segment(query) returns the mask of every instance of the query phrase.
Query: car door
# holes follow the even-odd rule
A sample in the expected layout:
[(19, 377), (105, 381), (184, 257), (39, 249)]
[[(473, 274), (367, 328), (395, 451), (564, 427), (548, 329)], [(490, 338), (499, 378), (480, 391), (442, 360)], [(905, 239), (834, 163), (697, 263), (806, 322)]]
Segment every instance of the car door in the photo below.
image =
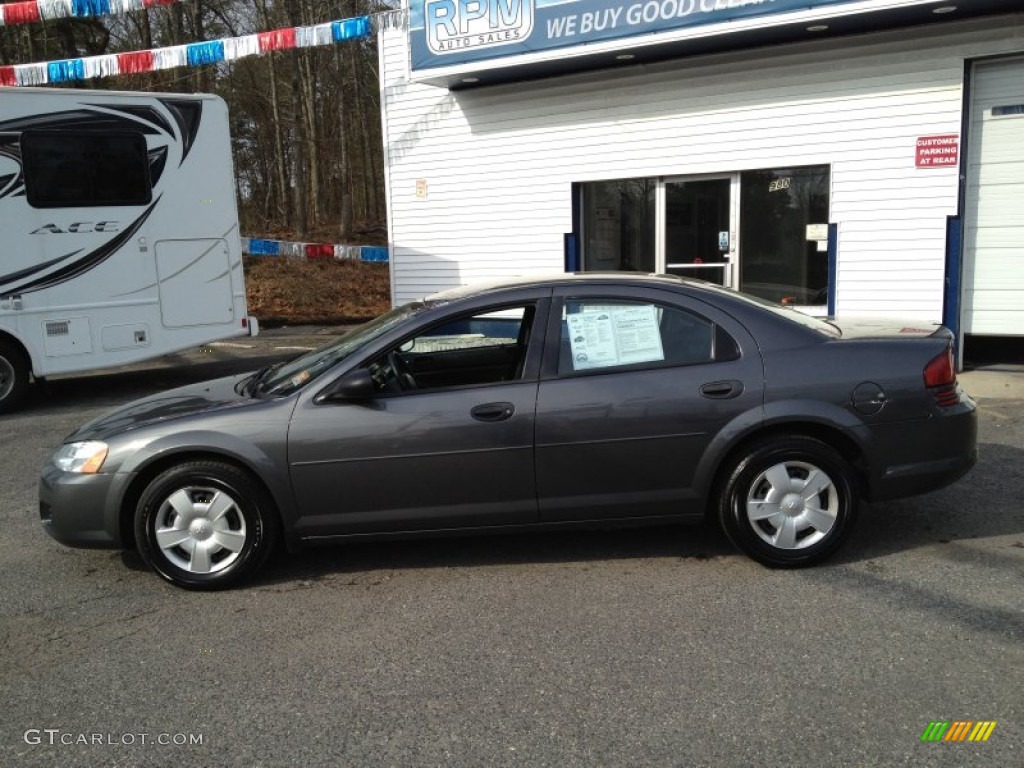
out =
[(356, 365), (369, 368), (381, 391), (370, 398), (317, 403), (312, 397), (297, 405), (289, 433), (289, 464), (299, 515), (296, 530), (301, 537), (508, 525), (534, 522), (538, 519), (533, 451), (536, 393), (548, 299), (537, 299), (455, 312), (395, 342), (388, 349)]
[(536, 439), (537, 483), (541, 521), (546, 522), (702, 513), (704, 509), (694, 483), (696, 466), (712, 439), (734, 420), (759, 416), (763, 405), (763, 368), (756, 344), (744, 328), (730, 316), (701, 301), (671, 291), (598, 287), (556, 289), (548, 323), (548, 342), (538, 394)]

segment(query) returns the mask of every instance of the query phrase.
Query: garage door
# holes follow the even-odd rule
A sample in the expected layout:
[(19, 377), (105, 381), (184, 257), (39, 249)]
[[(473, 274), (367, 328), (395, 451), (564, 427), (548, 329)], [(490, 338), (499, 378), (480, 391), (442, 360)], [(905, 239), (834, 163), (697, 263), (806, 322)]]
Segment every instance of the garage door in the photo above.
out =
[(973, 70), (967, 168), (967, 190), (965, 215), (963, 325), (964, 333), (995, 335), (1024, 335), (1024, 57), (976, 64)]

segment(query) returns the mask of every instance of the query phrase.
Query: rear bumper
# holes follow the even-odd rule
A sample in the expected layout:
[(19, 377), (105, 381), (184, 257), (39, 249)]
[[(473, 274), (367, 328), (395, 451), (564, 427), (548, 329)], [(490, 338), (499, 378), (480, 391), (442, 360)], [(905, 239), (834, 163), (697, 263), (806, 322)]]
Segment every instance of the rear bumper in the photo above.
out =
[(870, 478), (866, 496), (870, 501), (881, 501), (907, 497), (940, 489), (963, 477), (977, 462), (977, 416), (974, 402), (964, 396), (959, 405), (937, 412), (927, 419), (878, 426), (874, 428), (880, 460)]

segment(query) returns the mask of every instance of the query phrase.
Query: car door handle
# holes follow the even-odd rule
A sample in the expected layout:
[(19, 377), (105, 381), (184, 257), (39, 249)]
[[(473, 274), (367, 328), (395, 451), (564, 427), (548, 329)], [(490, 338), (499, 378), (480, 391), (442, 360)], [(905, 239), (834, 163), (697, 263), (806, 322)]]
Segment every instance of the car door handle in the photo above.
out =
[(515, 409), (513, 404), (509, 402), (497, 402), (479, 405), (472, 408), (470, 413), (473, 418), (479, 421), (488, 422), (496, 422), (509, 419), (514, 413)]
[(742, 382), (735, 380), (729, 380), (706, 383), (700, 387), (700, 391), (703, 396), (714, 399), (729, 399), (737, 397), (742, 393), (744, 388)]

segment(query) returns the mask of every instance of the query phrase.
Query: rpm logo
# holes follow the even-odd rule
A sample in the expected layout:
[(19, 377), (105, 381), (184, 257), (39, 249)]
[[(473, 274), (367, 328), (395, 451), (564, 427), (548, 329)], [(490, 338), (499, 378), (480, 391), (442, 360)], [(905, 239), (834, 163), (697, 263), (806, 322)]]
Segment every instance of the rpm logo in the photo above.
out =
[(534, 0), (425, 0), (425, 19), (428, 47), (432, 53), (442, 55), (467, 49), (492, 47), (525, 41), (533, 31), (534, 17)]

